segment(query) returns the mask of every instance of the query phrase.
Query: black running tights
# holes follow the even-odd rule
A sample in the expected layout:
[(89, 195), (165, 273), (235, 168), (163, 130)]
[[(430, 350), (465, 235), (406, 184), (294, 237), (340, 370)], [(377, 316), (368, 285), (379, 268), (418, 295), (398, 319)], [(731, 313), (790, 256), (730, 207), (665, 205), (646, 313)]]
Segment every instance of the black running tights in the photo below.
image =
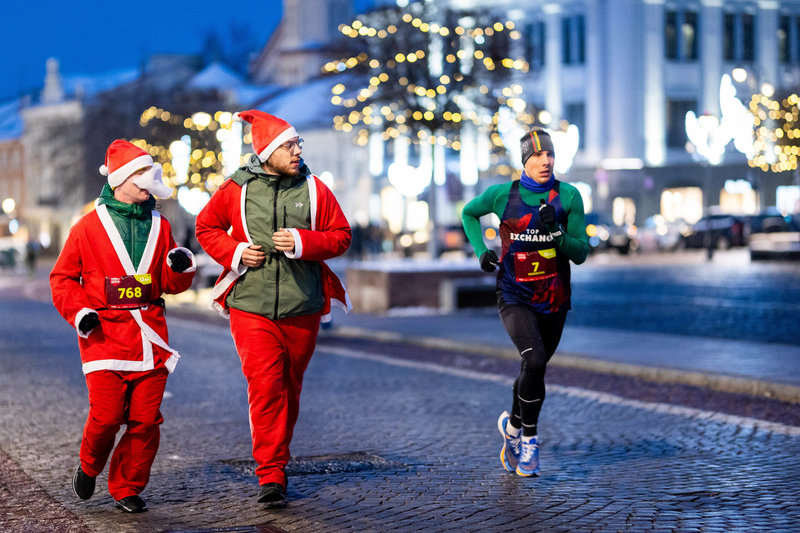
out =
[(522, 358), (520, 373), (513, 384), (513, 399), (511, 417), (511, 426), (521, 427), (524, 436), (536, 436), (539, 415), (545, 396), (545, 377), (546, 365), (554, 353), (560, 341), (567, 314), (566, 310), (551, 314), (536, 313), (524, 305), (500, 305), (499, 314), (507, 332)]

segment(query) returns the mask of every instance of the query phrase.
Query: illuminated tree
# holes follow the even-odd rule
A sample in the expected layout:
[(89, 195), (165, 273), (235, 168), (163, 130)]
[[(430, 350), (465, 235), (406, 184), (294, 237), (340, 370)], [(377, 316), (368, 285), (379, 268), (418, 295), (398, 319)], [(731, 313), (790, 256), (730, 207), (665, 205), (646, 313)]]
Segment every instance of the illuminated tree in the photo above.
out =
[[(524, 130), (538, 124), (538, 112), (525, 95), (524, 86), (529, 70), (521, 35), (512, 21), (502, 20), (488, 8), (462, 9), (427, 0), (412, 2), (398, 0), (397, 6), (382, 8), (362, 15), (348, 25), (340, 26), (340, 32), (352, 39), (353, 55), (326, 64), (323, 72), (341, 76), (341, 81), (332, 87), (331, 102), (341, 107), (343, 113), (334, 117), (334, 127), (339, 131), (352, 132), (357, 143), (369, 147), (371, 173), (377, 177), (386, 176), (394, 187), (410, 201), (427, 191), (426, 202), (433, 235), (427, 248), (434, 256), (438, 254), (438, 227), (457, 218), (457, 204), (469, 195), (481, 175), (511, 175), (519, 165), (519, 138)], [(447, 180), (447, 152), (459, 162), (459, 179)], [(404, 220), (417, 222), (422, 215), (408, 204)]]
[[(340, 28), (343, 34), (353, 39), (358, 52), (350, 57), (328, 63), (323, 69), (330, 74), (358, 73), (333, 87), (332, 103), (342, 106), (344, 113), (334, 118), (335, 129), (354, 133), (358, 144), (367, 145), (371, 134), (378, 133), (384, 141), (405, 137), (417, 145), (442, 145), (457, 151), (464, 149), (475, 150), (474, 141), (484, 135), (492, 141), (485, 149), (496, 152), (495, 162), (505, 161), (505, 152), (498, 125), (502, 108), (512, 111), (512, 119), (531, 126), (537, 123), (533, 108), (525, 99), (521, 75), (528, 72), (528, 63), (520, 57), (524, 50), (513, 22), (500, 20), (487, 9), (468, 10), (438, 7), (435, 2), (427, 0), (398, 7), (383, 8), (360, 16), (349, 25)], [(494, 172), (511, 173), (510, 167), (496, 165)]]
[(125, 138), (149, 152), (155, 161), (162, 164), (164, 182), (176, 190), (173, 197), (183, 209), (166, 200), (160, 207), (173, 220), (176, 216), (193, 215), (198, 207), (241, 162), (241, 124), (233, 123), (229, 100), (225, 94), (213, 89), (192, 89), (184, 87), (200, 66), (196, 61), (188, 60), (183, 68), (155, 71), (148, 69), (135, 81), (95, 96), (85, 110), (87, 166), (95, 170), (90, 177), (98, 192), (105, 180), (96, 170), (103, 160), (107, 146), (116, 138)]
[[(142, 139), (133, 139), (133, 143), (148, 151), (154, 159), (162, 164), (164, 183), (176, 189), (177, 200), (190, 214), (195, 214), (210, 196), (242, 162), (242, 133), (241, 123), (233, 120), (233, 114), (229, 111), (204, 112), (199, 110), (188, 116), (181, 115), (154, 106), (144, 110), (138, 122), (145, 132)], [(250, 142), (248, 133), (243, 142)]]
[(749, 108), (755, 119), (755, 139), (754, 146), (755, 156), (747, 161), (751, 167), (760, 168), (765, 171), (770, 170), (774, 172), (793, 171), (797, 169), (800, 150), (800, 96), (795, 92), (786, 91), (781, 94), (757, 94), (752, 97)]

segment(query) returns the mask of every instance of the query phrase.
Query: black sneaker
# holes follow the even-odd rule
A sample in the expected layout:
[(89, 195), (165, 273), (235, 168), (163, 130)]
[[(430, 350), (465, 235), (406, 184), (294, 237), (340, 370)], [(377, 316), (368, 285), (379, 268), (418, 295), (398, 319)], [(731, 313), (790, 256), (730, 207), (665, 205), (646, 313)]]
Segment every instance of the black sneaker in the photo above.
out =
[(274, 506), (282, 506), (285, 502), (286, 494), (284, 486), (276, 482), (270, 482), (272, 483), (267, 483), (261, 486), (257, 499), (258, 503), (264, 503), (271, 507)]
[(139, 513), (147, 511), (147, 504), (142, 498), (137, 495), (132, 495), (116, 501), (114, 506), (128, 513)]
[(95, 484), (96, 478), (89, 476), (83, 472), (80, 466), (79, 466), (74, 474), (72, 482), (73, 489), (76, 495), (83, 500), (88, 500), (93, 494), (95, 490)]

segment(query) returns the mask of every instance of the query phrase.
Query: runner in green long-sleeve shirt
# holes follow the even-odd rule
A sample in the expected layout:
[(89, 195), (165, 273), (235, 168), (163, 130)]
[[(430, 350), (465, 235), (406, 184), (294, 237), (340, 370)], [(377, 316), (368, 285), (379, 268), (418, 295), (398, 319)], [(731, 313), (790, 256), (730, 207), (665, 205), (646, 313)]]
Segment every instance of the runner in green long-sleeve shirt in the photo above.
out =
[[(554, 353), (560, 340), (570, 303), (570, 261), (579, 264), (585, 261), (589, 248), (586, 236), (583, 203), (578, 190), (573, 186), (556, 180), (553, 174), (554, 152), (552, 140), (545, 130), (535, 129), (522, 137), (521, 143), (524, 171), (520, 180), (493, 186), (467, 204), (462, 211), (462, 221), (466, 234), (478, 257), (483, 271), (492, 272), (499, 266), (497, 278), (498, 307), (503, 324), (522, 357), (521, 370), (514, 384), (511, 414), (504, 411), (498, 420), (498, 427), (504, 439), (500, 460), (505, 468), (522, 476), (534, 476), (539, 474), (538, 441), (538, 418), (545, 395), (544, 375), (547, 363)], [(484, 244), (479, 218), (490, 213), (499, 216), (502, 251), (499, 257)]]

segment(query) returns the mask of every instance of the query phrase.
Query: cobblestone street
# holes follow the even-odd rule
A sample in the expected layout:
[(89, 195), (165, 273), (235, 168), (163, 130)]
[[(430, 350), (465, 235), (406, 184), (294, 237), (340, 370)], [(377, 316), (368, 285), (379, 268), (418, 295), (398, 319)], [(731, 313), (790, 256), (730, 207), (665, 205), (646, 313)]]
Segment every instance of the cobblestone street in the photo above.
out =
[(74, 334), (46, 303), (28, 301), (0, 307), (0, 317), (8, 332), (0, 342), (0, 449), (5, 453), (1, 527), (8, 531), (450, 531), (796, 531), (799, 525), (800, 427), (634, 399), (563, 385), (550, 385), (541, 423), (542, 476), (531, 480), (504, 472), (499, 461), (500, 438), (494, 422), (510, 400), (511, 373), (465, 369), (404, 357), (401, 348), (394, 354), (323, 341), (307, 373), (290, 466), (289, 504), (285, 509), (268, 511), (254, 501), (258, 488), (252, 470), (244, 383), (225, 321), (212, 325), (171, 318), (171, 336), (184, 357), (167, 384), (161, 448), (145, 493), (151, 512), (129, 516), (114, 510), (101, 473), (96, 495), (86, 503), (75, 498), (70, 486), (87, 406), (85, 386), (78, 362)]

